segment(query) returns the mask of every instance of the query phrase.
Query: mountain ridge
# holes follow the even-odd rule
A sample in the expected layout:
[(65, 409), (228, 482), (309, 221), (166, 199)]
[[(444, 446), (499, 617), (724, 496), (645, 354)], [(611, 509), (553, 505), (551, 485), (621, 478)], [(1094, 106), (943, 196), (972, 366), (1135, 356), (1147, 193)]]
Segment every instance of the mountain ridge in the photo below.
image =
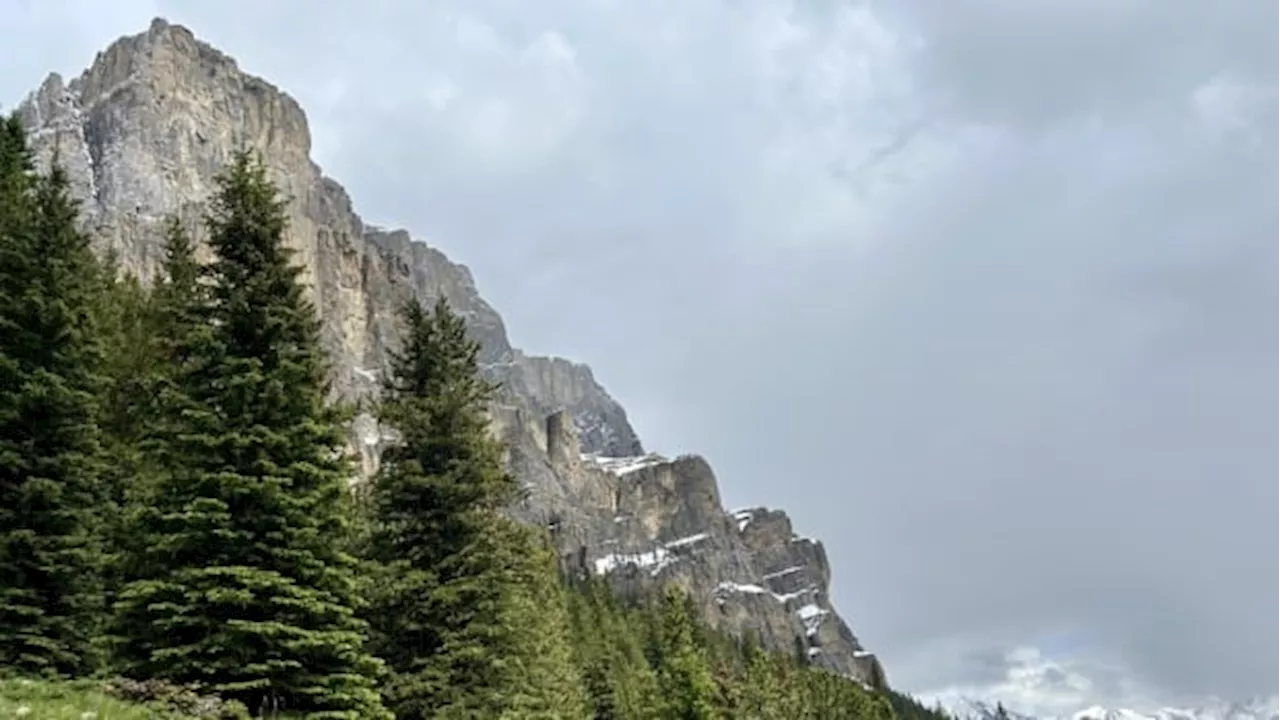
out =
[[(738, 633), (751, 631), (780, 652), (802, 650), (812, 663), (874, 685), (885, 685), (884, 670), (835, 610), (829, 597), (830, 566), (822, 543), (795, 534), (785, 512), (758, 507), (729, 513), (721, 504), (715, 472), (700, 455), (668, 458), (646, 452), (620, 403), (601, 386), (588, 366), (560, 358), (527, 355), (510, 344), (502, 316), (480, 295), (470, 271), (403, 229), (385, 229), (363, 221), (344, 188), (312, 161), (310, 129), (301, 104), (271, 83), (242, 71), (232, 57), (199, 40), (187, 28), (156, 17), (146, 31), (114, 41), (74, 80), (53, 73), (18, 107), (43, 167), (56, 155), (67, 170), (97, 251), (115, 253), (121, 268), (147, 281), (159, 266), (163, 220), (175, 215), (201, 244), (200, 208), (219, 169), (234, 151), (248, 146), (260, 151), (271, 176), (288, 199), (289, 238), (322, 321), (322, 343), (333, 359), (332, 398), (355, 402), (375, 392), (397, 340), (396, 306), (411, 293), (427, 301), (444, 296), (481, 344), (484, 373), (503, 387), (491, 411), (493, 432), (505, 442), (507, 465), (530, 492), (513, 514), (551, 528), (565, 567), (571, 570), (607, 575), (621, 590), (654, 583), (688, 590), (710, 624)], [(364, 413), (353, 422), (347, 442), (360, 461), (358, 481), (376, 471), (380, 451), (390, 436)]]
[(962, 698), (942, 705), (960, 720), (999, 720), (1002, 706), (1008, 720), (1276, 720), (1280, 715), (1278, 708), (1280, 698), (1273, 696), (1255, 698), (1242, 701), (1227, 701), (1216, 699), (1208, 699), (1198, 706), (1183, 708), (1168, 706), (1141, 710), (1123, 707), (1112, 707), (1095, 704), (1065, 715), (1028, 713), (1016, 711), (994, 701)]

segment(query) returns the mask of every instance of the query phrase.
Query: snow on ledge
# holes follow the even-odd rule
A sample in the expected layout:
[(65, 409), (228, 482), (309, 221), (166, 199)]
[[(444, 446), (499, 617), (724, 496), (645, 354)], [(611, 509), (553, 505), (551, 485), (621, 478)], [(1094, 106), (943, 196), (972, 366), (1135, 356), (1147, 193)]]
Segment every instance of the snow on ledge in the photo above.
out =
[(821, 608), (814, 604), (808, 604), (798, 609), (795, 613), (803, 623), (806, 631), (806, 635), (811, 636), (816, 635), (821, 624), (830, 611)]
[(664, 544), (665, 547), (670, 549), (683, 547), (706, 540), (709, 536), (708, 532), (703, 532), (670, 541)]
[(816, 594), (818, 590), (815, 586), (811, 585), (800, 588), (796, 591), (787, 593), (772, 593), (774, 598), (779, 602), (784, 604), (790, 601), (812, 594)]
[(594, 562), (596, 573), (600, 575), (606, 574), (618, 568), (633, 565), (642, 569), (647, 569), (654, 577), (675, 560), (664, 547), (659, 547), (649, 551), (640, 553), (618, 554), (609, 554), (595, 560)]
[(741, 584), (730, 582), (722, 582), (716, 587), (719, 592), (731, 593), (762, 594), (767, 594), (768, 592), (765, 588), (752, 584)]
[(615, 457), (592, 454), (583, 454), (582, 459), (595, 465), (605, 471), (620, 476), (658, 465), (669, 463), (670, 459), (655, 453), (650, 453), (642, 456)]
[(656, 576), (664, 569), (677, 561), (680, 557), (672, 550), (678, 550), (708, 539), (711, 534), (704, 532), (676, 539), (660, 545), (651, 550), (638, 553), (613, 553), (597, 558), (594, 562), (596, 574), (603, 575), (619, 568), (631, 565), (648, 570), (652, 576)]
[(762, 577), (765, 581), (778, 578), (794, 573), (806, 570), (806, 566), (800, 565), (795, 565), (778, 571), (767, 573)]

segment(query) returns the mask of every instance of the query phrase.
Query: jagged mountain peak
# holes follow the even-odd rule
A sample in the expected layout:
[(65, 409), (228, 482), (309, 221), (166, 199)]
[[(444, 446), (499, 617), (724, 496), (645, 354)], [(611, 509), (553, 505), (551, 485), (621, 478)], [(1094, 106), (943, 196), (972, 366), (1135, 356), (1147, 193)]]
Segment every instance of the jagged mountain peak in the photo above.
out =
[[(795, 534), (785, 513), (774, 510), (724, 511), (712, 466), (697, 455), (669, 458), (646, 453), (622, 406), (605, 391), (586, 364), (526, 354), (511, 346), (500, 314), (481, 296), (471, 272), (404, 230), (388, 230), (367, 223), (355, 212), (350, 196), (312, 160), (310, 130), (302, 107), (281, 89), (242, 70), (233, 58), (199, 40), (190, 29), (156, 18), (145, 32), (118, 40), (97, 55), (88, 69), (68, 83), (54, 74), (20, 106), (39, 163), (59, 154), (98, 250), (114, 250), (123, 269), (148, 279), (159, 264), (164, 218), (176, 215), (200, 242), (202, 205), (214, 188), (213, 178), (235, 150), (256, 148), (288, 201), (289, 238), (322, 320), (322, 341), (333, 359), (334, 397), (354, 401), (376, 390), (398, 336), (397, 307), (411, 293), (428, 302), (442, 296), (467, 320), (469, 331), (481, 343), (483, 371), (503, 388), (491, 411), (493, 432), (504, 441), (508, 466), (529, 490), (527, 502), (512, 511), (524, 520), (551, 526), (566, 566), (606, 574), (621, 587), (659, 583), (689, 590), (711, 624), (738, 632), (751, 630), (781, 652), (803, 650), (812, 662), (871, 684), (883, 684), (885, 674), (874, 655), (862, 647), (829, 599), (830, 567), (822, 544)], [(380, 450), (394, 435), (363, 414), (353, 422), (348, 440), (364, 478), (376, 471)]]

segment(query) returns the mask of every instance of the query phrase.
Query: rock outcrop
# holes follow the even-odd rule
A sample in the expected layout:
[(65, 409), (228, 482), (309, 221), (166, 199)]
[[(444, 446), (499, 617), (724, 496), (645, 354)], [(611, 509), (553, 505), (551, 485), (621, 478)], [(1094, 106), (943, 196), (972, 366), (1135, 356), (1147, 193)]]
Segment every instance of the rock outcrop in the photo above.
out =
[[(734, 632), (755, 631), (775, 649), (805, 652), (815, 663), (871, 683), (882, 682), (882, 670), (829, 604), (830, 569), (821, 543), (794, 535), (785, 513), (760, 509), (726, 513), (721, 504), (716, 478), (706, 461), (694, 455), (672, 459), (646, 453), (621, 406), (598, 384), (587, 366), (561, 359), (527, 355), (510, 346), (502, 318), (479, 294), (469, 269), (401, 230), (387, 230), (363, 222), (346, 192), (310, 159), (311, 140), (305, 114), (294, 99), (267, 82), (241, 71), (233, 59), (196, 39), (188, 29), (157, 18), (145, 33), (115, 41), (74, 81), (51, 75), (20, 107), (39, 160), (47, 164), (55, 154), (69, 173), (98, 250), (115, 252), (123, 268), (149, 280), (161, 258), (161, 226), (167, 216), (175, 215), (201, 240), (199, 214), (218, 170), (235, 150), (257, 148), (289, 201), (290, 239), (323, 322), (323, 342), (334, 359), (334, 397), (355, 400), (375, 391), (397, 337), (395, 309), (411, 293), (429, 302), (444, 295), (481, 343), (484, 372), (503, 387), (492, 410), (493, 430), (505, 442), (507, 463), (530, 491), (516, 515), (551, 527), (566, 562), (583, 571), (609, 575), (620, 586), (655, 583), (684, 587), (699, 600), (709, 621)], [(388, 434), (366, 415), (354, 421), (349, 438), (364, 477), (373, 472)]]

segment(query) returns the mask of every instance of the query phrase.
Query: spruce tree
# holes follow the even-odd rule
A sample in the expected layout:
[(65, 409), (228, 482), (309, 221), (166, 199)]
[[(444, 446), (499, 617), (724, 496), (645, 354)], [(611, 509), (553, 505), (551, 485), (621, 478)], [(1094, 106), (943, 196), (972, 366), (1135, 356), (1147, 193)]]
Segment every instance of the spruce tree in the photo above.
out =
[(567, 620), (555, 586), (555, 570), (531, 534), (501, 512), (518, 497), (519, 487), (503, 468), (501, 445), (488, 433), (487, 405), (495, 388), (478, 375), (479, 345), (467, 335), (465, 324), (441, 298), (429, 312), (415, 299), (403, 307), (404, 344), (393, 357), (379, 410), (380, 421), (396, 430), (400, 442), (385, 451), (370, 493), (375, 525), (370, 553), (381, 569), (371, 616), (376, 651), (394, 669), (386, 697), (399, 718), (583, 717), (586, 703), (566, 645)]
[(133, 463), (145, 422), (153, 411), (148, 378), (157, 360), (154, 350), (156, 334), (151, 319), (151, 298), (134, 274), (121, 273), (116, 255), (110, 252), (100, 265), (98, 300), (94, 309), (104, 357), (100, 426), (109, 455), (117, 462), (126, 454)]
[(165, 442), (183, 431), (187, 410), (197, 411), (201, 396), (186, 391), (184, 384), (207, 382), (211, 377), (209, 370), (218, 359), (209, 349), (216, 346), (217, 321), (214, 317), (209, 285), (210, 273), (196, 259), (195, 243), (175, 216), (166, 221), (162, 265), (153, 285), (148, 304), (147, 320), (151, 333), (150, 351), (153, 361), (142, 383), (148, 400), (149, 413), (139, 430), (140, 444), (149, 462), (159, 467), (176, 467), (184, 462), (184, 456), (174, 454), (177, 444)]
[(669, 590), (663, 598), (660, 629), (658, 679), (665, 705), (665, 717), (671, 720), (710, 720), (717, 716), (715, 701), (716, 690), (704, 648), (697, 643), (699, 632), (687, 596), (674, 590)]
[(201, 682), (260, 713), (289, 712), (315, 718), (377, 718), (386, 716), (373, 685), (380, 664), (363, 650), (363, 624), (356, 618), (355, 561), (341, 549), (351, 519), (343, 512), (349, 466), (341, 451), (341, 413), (326, 405), (325, 363), (319, 344), (319, 325), (284, 243), (286, 220), (283, 204), (259, 160), (241, 152), (218, 179), (218, 188), (205, 219), (214, 260), (209, 269), (210, 286), (204, 307), (194, 306), (205, 322), (180, 339), (186, 346), (173, 369), (173, 419), (158, 432), (164, 463), (150, 511), (137, 517), (147, 547), (130, 567), (135, 574), (118, 603), (125, 669), (132, 674), (181, 682)]
[(624, 608), (605, 582), (594, 578), (575, 583), (569, 597), (575, 654), (580, 674), (596, 717), (611, 720), (660, 720), (660, 708), (656, 677), (644, 654), (642, 629), (638, 621), (639, 615)]
[(103, 367), (98, 420), (105, 457), (104, 489), (109, 499), (106, 504), (111, 510), (102, 512), (102, 532), (108, 552), (104, 575), (105, 599), (108, 607), (119, 591), (124, 575), (125, 548), (134, 540), (128, 521), (131, 506), (139, 500), (137, 496), (148, 475), (141, 444), (145, 427), (155, 410), (149, 379), (156, 363), (154, 335), (149, 295), (135, 276), (121, 272), (115, 254), (110, 252), (100, 265), (94, 314), (103, 350)]
[(23, 672), (77, 674), (92, 670), (97, 658), (94, 639), (100, 628), (102, 549), (94, 519), (105, 513), (96, 398), (100, 388), (100, 353), (90, 309), (94, 302), (94, 260), (87, 237), (76, 229), (76, 207), (69, 195), (68, 178), (57, 164), (48, 175), (37, 178), (21, 124), (12, 116), (0, 123), (0, 665)]
[(746, 651), (744, 676), (741, 682), (741, 700), (745, 716), (765, 720), (782, 720), (780, 705), (782, 700), (783, 689), (775, 669), (778, 661), (753, 642), (747, 646)]
[[(174, 217), (166, 222), (163, 250), (165, 257), (149, 291), (137, 297), (138, 282), (132, 277), (108, 280), (104, 314), (109, 320), (107, 328), (116, 328), (116, 337), (109, 339), (108, 367), (112, 369), (108, 401), (110, 408), (105, 425), (112, 440), (112, 463), (118, 473), (128, 475), (122, 491), (122, 509), (114, 544), (117, 551), (114, 578), (118, 583), (163, 572), (149, 547), (148, 524), (158, 513), (159, 482), (165, 467), (178, 467), (185, 459), (175, 455), (165, 439), (180, 431), (183, 411), (193, 400), (179, 388), (180, 370), (200, 346), (200, 337), (212, 329), (207, 320), (208, 304), (199, 283), (202, 271), (195, 259), (193, 242)], [(112, 640), (127, 643), (128, 626), (116, 615)]]
[(586, 690), (574, 658), (566, 592), (560, 581), (558, 564), (547, 537), (538, 537), (538, 530), (505, 517), (498, 518), (499, 526), (509, 538), (509, 546), (515, 553), (510, 560), (516, 574), (505, 603), (501, 621), (511, 632), (512, 689), (507, 712), (512, 718), (556, 718), (562, 720), (581, 720), (591, 716)]
[(193, 347), (198, 343), (192, 338), (207, 324), (208, 310), (208, 288), (201, 284), (205, 269), (197, 262), (195, 243), (176, 217), (170, 217), (165, 224), (164, 254), (161, 271), (154, 284), (153, 295), (153, 311), (156, 342), (160, 348), (159, 352), (172, 368), (176, 369), (189, 345)]

